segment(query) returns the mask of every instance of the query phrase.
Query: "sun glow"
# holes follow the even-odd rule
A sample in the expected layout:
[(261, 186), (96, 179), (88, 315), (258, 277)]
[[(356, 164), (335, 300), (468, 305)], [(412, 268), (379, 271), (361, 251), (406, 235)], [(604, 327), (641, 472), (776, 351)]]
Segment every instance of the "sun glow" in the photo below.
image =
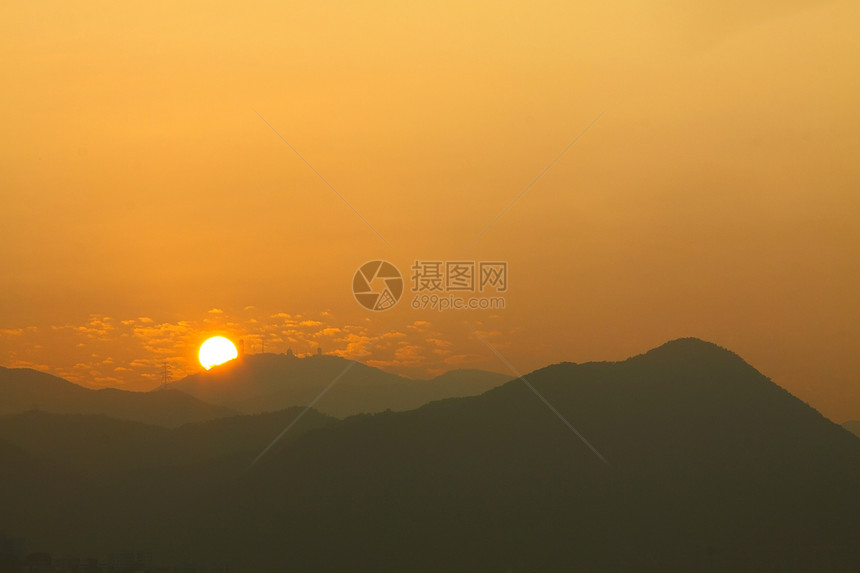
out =
[(227, 338), (221, 336), (217, 336), (207, 339), (201, 346), (199, 352), (199, 359), (202, 366), (208, 370), (213, 366), (218, 365), (237, 358), (238, 354), (236, 346)]

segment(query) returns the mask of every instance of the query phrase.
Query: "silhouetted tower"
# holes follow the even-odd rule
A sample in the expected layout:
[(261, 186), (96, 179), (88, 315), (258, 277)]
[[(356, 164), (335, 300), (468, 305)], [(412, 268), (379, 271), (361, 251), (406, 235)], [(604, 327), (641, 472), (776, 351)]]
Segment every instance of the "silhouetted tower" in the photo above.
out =
[(166, 386), (170, 381), (171, 376), (170, 375), (170, 368), (166, 360), (165, 362), (164, 360), (161, 378), (161, 385)]
[(244, 355), (245, 351), (245, 347), (243, 338), (238, 341), (239, 342), (238, 349), (238, 354), (240, 357)]
[(322, 355), (322, 348), (320, 347), (319, 346), (317, 350), (317, 354), (318, 356)]

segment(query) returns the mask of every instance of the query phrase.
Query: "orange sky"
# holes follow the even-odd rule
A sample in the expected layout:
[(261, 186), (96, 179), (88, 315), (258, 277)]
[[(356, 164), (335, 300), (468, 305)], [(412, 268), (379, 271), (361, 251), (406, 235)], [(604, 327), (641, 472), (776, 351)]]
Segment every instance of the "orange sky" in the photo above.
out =
[[(212, 332), (267, 342), (267, 351), (324, 349), (350, 356), (391, 325), (369, 362), (417, 377), (459, 366), (505, 369), (468, 329), (473, 324), (522, 372), (558, 361), (620, 359), (680, 336), (696, 335), (733, 349), (781, 385), (838, 421), (860, 418), (860, 161), (859, 5), (855, 2), (682, 2), (678, 0), (593, 3), (405, 2), (130, 2), (4, 2), (0, 9), (0, 194), (0, 365), (32, 365), (89, 385), (152, 388), (161, 360), (170, 360), (177, 375), (195, 370), (196, 345)], [(505, 311), (416, 312), (403, 299), (394, 310), (373, 314), (358, 306), (349, 290), (353, 273), (365, 260), (387, 258), (406, 273), (413, 259), (509, 261), (510, 282)], [(600, 120), (472, 247), (472, 240), (604, 110)], [(389, 242), (386, 246), (255, 113), (264, 116)]]

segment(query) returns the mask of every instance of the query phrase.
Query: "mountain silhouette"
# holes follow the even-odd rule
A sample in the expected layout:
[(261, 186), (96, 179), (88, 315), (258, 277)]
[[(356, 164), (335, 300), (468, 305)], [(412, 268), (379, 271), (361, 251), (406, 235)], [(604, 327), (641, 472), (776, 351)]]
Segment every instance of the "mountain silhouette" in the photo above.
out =
[(158, 392), (133, 392), (110, 388), (96, 390), (85, 388), (58, 377), (30, 369), (13, 369), (0, 367), (0, 415), (20, 413), (36, 410), (64, 414), (99, 414), (117, 418), (172, 427), (191, 422), (208, 420), (236, 414), (225, 407), (210, 405), (177, 390)]
[(860, 437), (860, 421), (847, 421), (842, 424), (843, 427), (855, 435)]
[[(74, 532), (52, 523), (50, 509), (36, 503), (26, 515), (0, 514), (0, 529), (54, 551), (77, 544), (79, 552), (113, 547), (148, 546), (171, 562), (189, 561), (227, 563), (236, 571), (623, 571), (853, 571), (860, 560), (860, 440), (779, 387), (733, 353), (698, 339), (679, 339), (622, 362), (555, 364), (526, 375), (526, 379), (556, 411), (551, 410), (522, 380), (513, 380), (477, 396), (439, 400), (410, 411), (357, 415), (341, 421), (329, 421), (283, 440), (252, 466), (248, 453), (226, 451), (183, 466), (160, 466), (156, 454), (144, 467), (81, 491), (64, 509), (77, 517)], [(31, 457), (43, 464), (56, 463), (43, 448), (37, 454), (17, 449), (8, 463), (39, 473)], [(55, 482), (31, 478), (28, 489), (56, 500)], [(235, 429), (215, 434), (220, 441), (257, 417), (231, 417)], [(569, 426), (569, 422), (609, 463), (602, 461)], [(1, 488), (0, 503), (8, 503), (16, 492)], [(70, 469), (52, 470), (53, 481)]]
[[(226, 485), (217, 495), (228, 527), (208, 529), (201, 537), (217, 540), (224, 555), (266, 571), (283, 551), (297, 569), (406, 570), (709, 570), (815, 569), (849, 570), (857, 564), (860, 502), (860, 442), (726, 350), (698, 340), (684, 338), (620, 363), (558, 364), (529, 374), (528, 381), (609, 460), (607, 466), (519, 380), (515, 380), (477, 397), (439, 401), (409, 412), (354, 417), (332, 428), (310, 433), (271, 452), (246, 478)], [(210, 500), (192, 513), (205, 514)]]
[(208, 403), (217, 404), (244, 413), (258, 413), (309, 404), (337, 378), (336, 384), (313, 406), (319, 411), (337, 417), (390, 410), (406, 410), (416, 408), (432, 400), (444, 398), (476, 395), (510, 380), (510, 376), (487, 371), (462, 369), (451, 371), (430, 380), (412, 380), (336, 356), (318, 355), (303, 357), (267, 353), (248, 355), (172, 383), (168, 388), (177, 389)]

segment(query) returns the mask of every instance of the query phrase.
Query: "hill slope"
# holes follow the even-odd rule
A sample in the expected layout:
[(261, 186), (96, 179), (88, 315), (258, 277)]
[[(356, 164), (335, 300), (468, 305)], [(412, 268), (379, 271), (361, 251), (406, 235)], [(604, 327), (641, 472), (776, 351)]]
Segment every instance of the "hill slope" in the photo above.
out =
[(272, 354), (257, 354), (245, 356), (207, 371), (191, 375), (168, 386), (180, 390), (209, 403), (217, 404), (246, 413), (273, 411), (295, 406), (307, 405), (337, 378), (337, 382), (314, 407), (324, 413), (339, 417), (387, 410), (404, 410), (416, 408), (434, 399), (475, 395), (508, 381), (511, 376), (478, 370), (455, 370), (430, 380), (410, 380), (360, 363), (329, 355), (302, 357)]
[(94, 390), (82, 387), (55, 376), (30, 369), (13, 369), (0, 367), (0, 415), (13, 414), (37, 410), (65, 414), (96, 414), (170, 427), (192, 422), (208, 420), (235, 414), (236, 413), (224, 407), (210, 405), (177, 390), (153, 392), (132, 392), (115, 389)]

